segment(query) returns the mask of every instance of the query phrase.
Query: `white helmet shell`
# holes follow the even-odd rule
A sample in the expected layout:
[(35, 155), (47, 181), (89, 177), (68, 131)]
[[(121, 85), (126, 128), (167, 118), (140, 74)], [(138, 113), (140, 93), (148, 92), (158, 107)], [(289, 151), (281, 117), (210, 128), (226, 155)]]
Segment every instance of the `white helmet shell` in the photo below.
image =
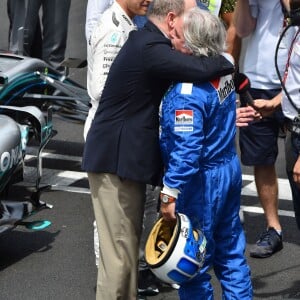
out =
[(206, 251), (206, 239), (201, 230), (193, 229), (190, 220), (186, 215), (177, 212), (176, 217), (176, 222), (168, 222), (161, 218), (156, 222), (147, 239), (145, 250), (145, 258), (152, 272), (161, 280), (167, 283), (174, 283), (181, 284), (189, 280), (195, 276), (203, 265)]

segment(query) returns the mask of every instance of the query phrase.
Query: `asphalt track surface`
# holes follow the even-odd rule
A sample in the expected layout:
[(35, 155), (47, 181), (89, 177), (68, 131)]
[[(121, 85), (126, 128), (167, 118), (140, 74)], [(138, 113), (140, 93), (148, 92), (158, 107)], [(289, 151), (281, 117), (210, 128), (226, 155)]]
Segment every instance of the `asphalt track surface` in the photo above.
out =
[[(81, 156), (83, 147), (82, 133), (83, 125), (66, 122), (54, 117), (54, 126), (58, 133), (45, 149), (45, 157), (43, 161), (44, 170), (42, 184), (51, 184), (56, 187), (53, 191), (43, 193), (41, 199), (53, 205), (52, 210), (45, 210), (31, 217), (28, 221), (46, 219), (52, 222), (51, 226), (41, 231), (34, 231), (19, 227), (0, 238), (0, 300), (91, 300), (95, 298), (95, 289), (97, 272), (94, 264), (93, 245), (93, 229), (92, 224), (94, 219), (86, 175), (80, 169)], [(249, 257), (249, 250), (265, 226), (263, 215), (256, 192), (251, 168), (243, 167), (243, 181), (242, 204), (244, 210), (245, 222), (244, 226), (247, 240), (246, 254), (251, 268), (254, 291), (254, 299), (300, 299), (300, 251), (299, 232), (296, 227), (293, 212), (290, 193), (285, 174), (284, 165), (283, 140), (279, 140), (280, 150), (277, 167), (279, 177), (280, 199), (279, 205), (281, 220), (284, 231), (284, 249), (271, 257), (266, 259), (255, 259)], [(66, 56), (73, 57), (85, 58), (84, 24), (86, 1), (72, 0), (69, 22), (69, 31)], [(7, 38), (8, 22), (6, 12), (6, 1), (2, 0), (0, 4), (0, 49), (7, 49)], [(147, 299), (160, 300), (178, 300), (177, 291), (167, 286), (163, 286), (159, 295)], [(71, 77), (85, 85), (86, 75), (86, 69), (71, 71)], [(26, 179), (28, 183), (32, 182), (31, 169), (35, 160), (30, 156), (26, 164)], [(11, 191), (11, 198), (24, 196), (25, 191), (23, 186), (15, 186)], [(221, 290), (211, 270), (213, 285), (215, 289), (215, 299), (221, 299)]]

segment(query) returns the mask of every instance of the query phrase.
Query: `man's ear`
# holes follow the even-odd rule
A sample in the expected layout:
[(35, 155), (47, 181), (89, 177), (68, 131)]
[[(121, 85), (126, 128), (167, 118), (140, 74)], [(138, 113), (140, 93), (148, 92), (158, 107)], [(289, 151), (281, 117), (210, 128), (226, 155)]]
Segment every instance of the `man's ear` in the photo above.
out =
[(170, 12), (167, 14), (167, 18), (166, 16), (167, 20), (168, 30), (171, 31), (174, 27), (175, 26), (175, 22), (176, 14), (172, 12)]

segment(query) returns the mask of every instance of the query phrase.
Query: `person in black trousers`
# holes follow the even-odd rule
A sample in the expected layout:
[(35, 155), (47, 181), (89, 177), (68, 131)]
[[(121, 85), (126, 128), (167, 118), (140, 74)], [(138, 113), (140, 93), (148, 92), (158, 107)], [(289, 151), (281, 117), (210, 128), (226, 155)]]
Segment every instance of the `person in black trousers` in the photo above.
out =
[[(22, 1), (16, 0), (7, 0), (7, 10), (10, 23), (9, 30), (9, 51), (15, 53), (38, 58), (43, 60), (59, 71), (64, 71), (60, 64), (64, 59), (67, 41), (68, 25), (68, 19), (71, 0), (26, 0)], [(42, 8), (42, 12), (41, 19), (39, 13)]]

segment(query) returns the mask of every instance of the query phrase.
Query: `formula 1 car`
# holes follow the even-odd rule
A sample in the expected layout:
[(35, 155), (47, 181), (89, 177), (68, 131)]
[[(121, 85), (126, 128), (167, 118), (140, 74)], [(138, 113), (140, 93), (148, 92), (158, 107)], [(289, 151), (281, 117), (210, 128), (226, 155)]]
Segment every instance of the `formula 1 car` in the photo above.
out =
[(68, 78), (69, 72), (69, 68), (81, 68), (86, 66), (86, 60), (74, 59), (69, 58), (61, 63), (65, 67), (65, 71), (62, 75), (42, 60), (8, 53), (0, 53), (0, 105), (4, 105), (23, 106), (30, 105), (38, 107), (44, 110), (51, 105), (54, 114), (71, 121), (84, 122), (88, 112), (89, 106), (89, 98), (86, 89), (74, 81)]
[[(23, 221), (29, 216), (43, 208), (52, 208), (49, 204), (43, 203), (40, 199), (41, 192), (49, 187), (41, 187), (40, 182), (42, 174), (42, 152), (44, 148), (54, 134), (52, 123), (52, 114), (56, 114), (60, 117), (75, 122), (84, 122), (89, 108), (89, 99), (86, 89), (68, 78), (68, 67), (84, 67), (86, 62), (78, 60), (70, 59), (63, 62), (65, 73), (61, 74), (53, 69), (47, 64), (41, 60), (23, 56), (6, 53), (0, 53), (0, 198), (0, 235), (20, 225), (31, 223)], [(22, 200), (9, 199), (9, 190), (14, 184), (23, 180), (24, 165), (27, 147), (31, 142), (36, 150), (36, 181), (30, 197)], [(43, 228), (49, 223), (45, 222), (29, 228)]]
[[(12, 106), (4, 106), (0, 105), (0, 134), (1, 138), (0, 147), (0, 194), (2, 199), (0, 202), (0, 234), (14, 228), (15, 226), (20, 225), (24, 218), (28, 217), (33, 213), (43, 208), (50, 208), (51, 206), (40, 201), (40, 193), (42, 189), (39, 184), (42, 174), (42, 159), (41, 154), (43, 149), (52, 136), (52, 115), (51, 108), (49, 108), (47, 117), (44, 115), (41, 110), (33, 106), (20, 107)], [(36, 155), (37, 159), (36, 172), (36, 183), (30, 199), (18, 200), (19, 201), (9, 200), (9, 188), (14, 184), (23, 180), (23, 170), (27, 144), (33, 139), (37, 140), (37, 151)]]

